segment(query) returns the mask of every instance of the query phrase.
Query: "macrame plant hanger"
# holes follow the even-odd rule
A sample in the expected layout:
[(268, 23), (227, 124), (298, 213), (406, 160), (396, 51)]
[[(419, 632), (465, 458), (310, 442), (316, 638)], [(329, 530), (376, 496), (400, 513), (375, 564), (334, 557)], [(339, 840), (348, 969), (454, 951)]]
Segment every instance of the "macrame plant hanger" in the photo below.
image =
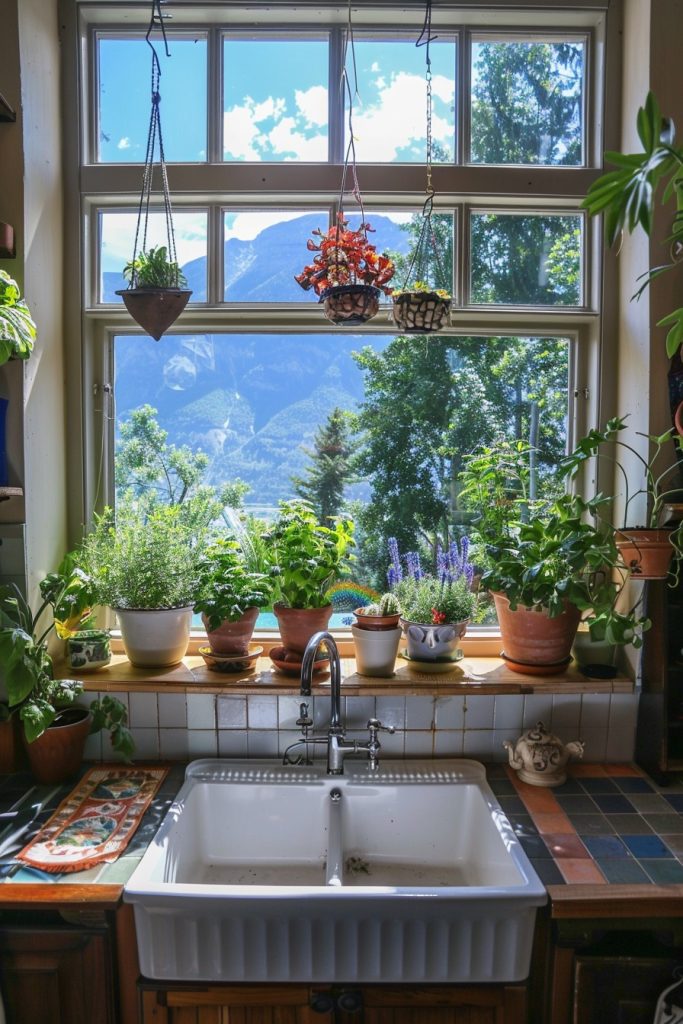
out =
[[(435, 193), (432, 179), (433, 143), (432, 121), (433, 114), (432, 79), (430, 45), (437, 37), (432, 34), (432, 1), (427, 0), (423, 25), (415, 46), (425, 48), (426, 112), (426, 197), (423, 207), (420, 233), (409, 262), (402, 287), (394, 293), (393, 319), (403, 332), (427, 333), (441, 329), (449, 321), (451, 292), (445, 288), (447, 279), (432, 219)], [(430, 265), (434, 268), (433, 286), (429, 285)]]
[[(151, 106), (142, 187), (139, 202), (132, 260), (128, 266), (129, 284), (127, 289), (118, 291), (131, 315), (147, 334), (158, 340), (175, 321), (186, 306), (192, 292), (184, 287), (185, 280), (178, 266), (171, 200), (167, 172), (160, 111), (161, 96), (160, 91), (161, 67), (157, 51), (150, 37), (157, 24), (161, 32), (166, 56), (170, 56), (161, 7), (162, 0), (152, 0), (150, 22), (145, 38), (152, 53), (151, 82)], [(161, 180), (167, 244), (164, 251), (160, 246), (155, 249), (154, 267), (146, 272), (148, 227), (153, 191), (154, 168), (157, 143), (159, 154), (158, 162)]]

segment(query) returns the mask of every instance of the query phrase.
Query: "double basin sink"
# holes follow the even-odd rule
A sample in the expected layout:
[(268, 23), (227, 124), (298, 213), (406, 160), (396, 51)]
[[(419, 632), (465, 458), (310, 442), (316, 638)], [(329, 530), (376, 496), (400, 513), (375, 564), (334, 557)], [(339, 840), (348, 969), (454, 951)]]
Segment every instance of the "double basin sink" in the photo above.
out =
[(184, 784), (156, 836), (125, 888), (124, 899), (133, 904), (142, 974), (153, 979), (215, 981), (410, 982), (414, 983), (518, 981), (528, 976), (536, 910), (547, 896), (489, 787), (483, 766), (470, 760), (382, 762), (380, 772), (369, 773), (365, 763), (346, 761), (344, 776), (327, 776), (324, 767), (284, 767), (275, 762), (202, 760), (189, 765)]

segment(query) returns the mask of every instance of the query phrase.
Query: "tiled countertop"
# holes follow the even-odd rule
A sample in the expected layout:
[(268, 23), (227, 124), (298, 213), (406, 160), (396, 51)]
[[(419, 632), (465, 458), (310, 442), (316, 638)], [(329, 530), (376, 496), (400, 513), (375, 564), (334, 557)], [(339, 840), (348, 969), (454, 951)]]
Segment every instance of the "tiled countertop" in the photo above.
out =
[[(649, 897), (670, 898), (683, 896), (683, 779), (672, 780), (668, 787), (659, 787), (638, 769), (624, 764), (575, 764), (565, 784), (552, 790), (521, 783), (512, 770), (499, 764), (487, 767), (488, 780), (541, 880), (548, 888), (551, 899), (596, 898)], [(13, 888), (0, 903), (13, 901), (19, 887), (56, 887), (53, 902), (59, 904), (62, 886), (81, 886), (86, 902), (90, 891), (94, 900), (101, 886), (108, 886), (114, 906), (121, 888), (142, 856), (184, 779), (184, 764), (174, 764), (123, 855), (114, 863), (67, 875), (52, 875), (28, 867), (14, 860), (16, 853), (35, 836), (72, 787), (36, 786), (26, 772), (7, 776), (0, 783), (0, 881)], [(42, 891), (42, 903), (51, 898)]]

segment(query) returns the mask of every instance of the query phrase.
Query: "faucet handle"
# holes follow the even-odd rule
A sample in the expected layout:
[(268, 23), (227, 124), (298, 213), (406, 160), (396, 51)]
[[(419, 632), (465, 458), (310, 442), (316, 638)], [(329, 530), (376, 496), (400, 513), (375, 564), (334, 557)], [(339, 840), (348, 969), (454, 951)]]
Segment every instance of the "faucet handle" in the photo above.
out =
[(376, 741), (378, 732), (386, 732), (393, 735), (396, 731), (394, 726), (384, 726), (381, 721), (375, 718), (370, 718), (367, 723), (367, 727), (370, 732), (370, 736), (371, 742)]
[(296, 725), (302, 728), (308, 728), (313, 725), (313, 720), (309, 714), (309, 706), (305, 701), (300, 703), (299, 717), (296, 721)]

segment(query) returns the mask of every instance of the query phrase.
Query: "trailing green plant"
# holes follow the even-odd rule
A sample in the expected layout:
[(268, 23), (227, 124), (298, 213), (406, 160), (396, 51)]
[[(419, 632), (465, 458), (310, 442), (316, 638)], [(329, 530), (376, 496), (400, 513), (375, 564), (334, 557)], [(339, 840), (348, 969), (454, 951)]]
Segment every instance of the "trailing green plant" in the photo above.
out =
[(5, 364), (11, 357), (27, 360), (33, 349), (37, 330), (26, 302), (22, 299), (18, 283), (5, 271), (0, 268), (0, 365)]
[(96, 517), (94, 530), (86, 537), (82, 549), (83, 566), (92, 578), (98, 603), (120, 609), (169, 609), (193, 605), (198, 591), (199, 579), (199, 561), (205, 547), (206, 531), (197, 532), (196, 525), (183, 520), (182, 506), (176, 505), (158, 505), (146, 510), (127, 500), (117, 508), (115, 517), (112, 509), (105, 509), (102, 515)]
[(596, 642), (604, 641), (613, 645), (631, 645), (638, 650), (642, 645), (642, 634), (651, 627), (650, 619), (639, 614), (640, 599), (628, 610), (618, 610), (617, 604), (623, 591), (624, 575), (617, 580), (606, 576), (596, 584), (591, 586), (593, 604), (584, 620), (589, 629), (591, 639)]
[(247, 570), (238, 542), (229, 540), (220, 540), (207, 549), (199, 561), (198, 572), (198, 596), (194, 606), (195, 612), (203, 613), (207, 618), (209, 631), (217, 630), (222, 622), (236, 622), (248, 608), (267, 606), (271, 599), (273, 586), (269, 576)]
[(391, 562), (388, 573), (388, 580), (405, 620), (425, 624), (459, 623), (471, 619), (476, 606), (476, 597), (471, 588), (474, 574), (474, 566), (468, 561), (469, 541), (465, 536), (459, 544), (452, 542), (447, 551), (437, 549), (436, 572), (424, 572), (418, 552), (408, 552), (405, 556), (401, 555), (395, 538), (389, 539), (389, 551)]
[[(18, 714), (22, 722), (26, 739), (31, 744), (57, 720), (60, 712), (73, 706), (77, 698), (84, 690), (81, 681), (55, 679), (52, 658), (47, 649), (48, 638), (55, 624), (54, 614), (46, 625), (40, 621), (49, 608), (54, 610), (63, 598), (63, 592), (57, 593), (52, 582), (45, 588), (50, 594), (34, 614), (16, 585), (12, 584), (0, 588), (0, 660), (7, 693), (7, 703), (0, 705), (0, 715), (6, 719), (13, 714)], [(109, 730), (113, 747), (128, 760), (135, 749), (132, 736), (127, 727), (127, 713), (124, 705), (114, 697), (106, 696), (91, 703), (89, 710), (93, 716), (91, 734), (103, 729)], [(65, 589), (69, 589), (69, 581), (67, 576)]]
[(124, 279), (131, 283), (133, 287), (172, 288), (184, 288), (187, 284), (186, 278), (180, 269), (178, 263), (169, 260), (166, 246), (160, 245), (141, 252), (132, 260), (127, 263), (123, 270)]
[[(654, 279), (677, 266), (683, 254), (683, 147), (675, 146), (675, 128), (671, 119), (662, 116), (656, 97), (649, 91), (643, 107), (639, 108), (636, 121), (637, 130), (643, 152), (630, 154), (611, 151), (605, 152), (605, 160), (618, 168), (603, 175), (592, 184), (582, 204), (591, 215), (604, 214), (606, 239), (611, 246), (626, 230), (630, 235), (639, 226), (650, 236), (658, 199), (664, 205), (674, 197), (676, 206), (670, 234), (666, 240), (669, 250), (669, 260), (649, 269), (642, 277), (642, 283), (631, 298), (638, 298)], [(667, 356), (673, 357), (683, 344), (683, 305), (659, 321), (657, 325), (669, 327), (666, 339)]]
[(281, 503), (278, 519), (264, 536), (271, 547), (274, 563), (275, 599), (285, 605), (294, 608), (319, 608), (330, 604), (326, 592), (335, 580), (341, 576), (349, 557), (349, 550), (353, 543), (353, 522), (349, 519), (337, 518), (327, 527), (319, 521), (311, 504), (303, 500)]

